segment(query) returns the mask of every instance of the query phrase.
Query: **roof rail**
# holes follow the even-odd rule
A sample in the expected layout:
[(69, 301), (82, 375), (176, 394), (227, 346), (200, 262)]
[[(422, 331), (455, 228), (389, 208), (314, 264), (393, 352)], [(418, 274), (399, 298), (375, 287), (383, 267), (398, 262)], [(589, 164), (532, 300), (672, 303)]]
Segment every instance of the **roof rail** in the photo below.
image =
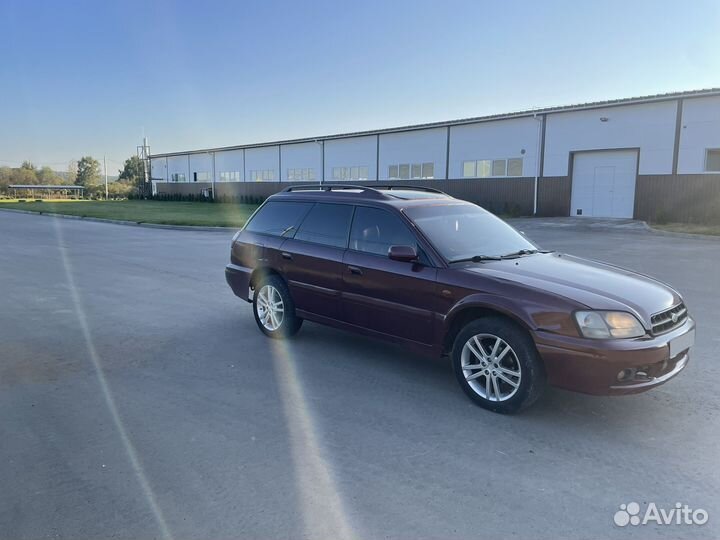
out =
[(332, 184), (325, 183), (321, 184), (314, 184), (306, 185), (290, 186), (281, 191), (284, 193), (306, 191), (339, 192), (345, 191), (348, 192), (360, 191), (364, 194), (370, 194), (376, 198), (385, 198), (386, 196), (375, 188), (365, 186), (349, 184)]
[(391, 185), (379, 185), (377, 186), (373, 186), (374, 189), (381, 190), (386, 190), (390, 191), (394, 190), (413, 191), (421, 191), (446, 195), (448, 194), (438, 189), (424, 186), (413, 186)]
[(360, 191), (365, 195), (371, 195), (376, 198), (385, 198), (394, 196), (382, 192), (395, 190), (402, 191), (418, 191), (441, 194), (450, 197), (444, 192), (437, 189), (423, 186), (407, 186), (384, 184), (368, 186), (350, 184), (324, 183), (322, 184), (314, 184), (290, 186), (281, 191), (284, 193), (306, 191), (339, 192), (346, 191), (347, 193)]

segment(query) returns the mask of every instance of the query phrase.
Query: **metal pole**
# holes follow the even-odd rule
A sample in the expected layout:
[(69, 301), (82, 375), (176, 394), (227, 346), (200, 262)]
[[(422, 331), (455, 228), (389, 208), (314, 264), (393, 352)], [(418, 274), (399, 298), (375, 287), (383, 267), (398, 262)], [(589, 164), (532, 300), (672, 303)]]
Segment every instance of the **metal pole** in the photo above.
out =
[(536, 216), (538, 211), (538, 198), (539, 180), (541, 161), (542, 128), (543, 117), (538, 118), (535, 112), (532, 117), (538, 122), (537, 127), (536, 163), (533, 190), (533, 216)]
[(106, 158), (107, 157), (103, 156), (103, 162), (105, 178), (105, 200), (107, 201), (109, 197), (108, 196), (108, 178), (106, 162)]
[(215, 154), (213, 151), (212, 156), (212, 198), (211, 198), (214, 202), (216, 195), (215, 193), (216, 189), (216, 177), (215, 179), (216, 171)]

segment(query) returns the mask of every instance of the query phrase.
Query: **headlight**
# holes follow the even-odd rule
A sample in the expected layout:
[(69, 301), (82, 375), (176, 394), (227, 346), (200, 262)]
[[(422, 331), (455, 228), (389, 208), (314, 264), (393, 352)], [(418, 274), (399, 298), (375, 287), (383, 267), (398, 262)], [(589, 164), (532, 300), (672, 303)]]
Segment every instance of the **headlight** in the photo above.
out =
[(601, 339), (614, 338), (628, 338), (639, 337), (645, 334), (645, 330), (636, 317), (629, 313), (624, 312), (606, 311), (579, 311), (575, 313), (575, 317), (581, 332), (584, 337)]

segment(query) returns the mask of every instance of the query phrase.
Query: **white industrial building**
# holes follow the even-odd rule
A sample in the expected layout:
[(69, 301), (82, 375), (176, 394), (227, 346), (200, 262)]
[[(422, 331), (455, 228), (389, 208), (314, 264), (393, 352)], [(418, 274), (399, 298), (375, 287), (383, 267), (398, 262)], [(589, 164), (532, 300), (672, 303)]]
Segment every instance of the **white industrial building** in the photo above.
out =
[(287, 183), (344, 182), (367, 183), (424, 184), (476, 202), (499, 213), (587, 216), (650, 219), (705, 220), (720, 207), (720, 89), (708, 89), (536, 110), (357, 133), (150, 155), (153, 192), (160, 196), (208, 193), (215, 198), (241, 200), (265, 197), (286, 187)]

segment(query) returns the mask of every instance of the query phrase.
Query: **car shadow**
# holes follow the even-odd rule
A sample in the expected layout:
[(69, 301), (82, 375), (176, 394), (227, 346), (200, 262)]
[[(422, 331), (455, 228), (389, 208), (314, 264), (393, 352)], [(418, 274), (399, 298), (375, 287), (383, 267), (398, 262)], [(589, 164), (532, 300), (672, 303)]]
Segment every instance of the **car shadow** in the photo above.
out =
[[(402, 346), (317, 324), (306, 322), (297, 336), (281, 342), (290, 358), (299, 363), (306, 382), (310, 387), (323, 383), (340, 384), (345, 377), (352, 376), (355, 389), (360, 393), (378, 392), (378, 385), (391, 389), (395, 393), (405, 390), (410, 407), (417, 398), (446, 408), (450, 414), (458, 414), (472, 422), (490, 415), (511, 423), (536, 423), (561, 425), (565, 429), (581, 430), (610, 429), (621, 431), (634, 428), (639, 420), (645, 420), (649, 414), (657, 414), (657, 402), (652, 393), (627, 396), (591, 396), (549, 387), (538, 401), (527, 409), (511, 416), (494, 415), (471, 403), (457, 384), (448, 358), (436, 358), (415, 353)], [(258, 350), (271, 352), (277, 344), (260, 334), (251, 318), (244, 318), (242, 332), (238, 332), (237, 317), (220, 317), (212, 324), (232, 341), (232, 347), (247, 349), (246, 340), (251, 339)]]

